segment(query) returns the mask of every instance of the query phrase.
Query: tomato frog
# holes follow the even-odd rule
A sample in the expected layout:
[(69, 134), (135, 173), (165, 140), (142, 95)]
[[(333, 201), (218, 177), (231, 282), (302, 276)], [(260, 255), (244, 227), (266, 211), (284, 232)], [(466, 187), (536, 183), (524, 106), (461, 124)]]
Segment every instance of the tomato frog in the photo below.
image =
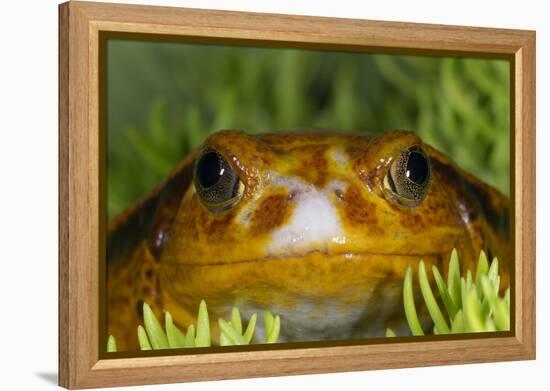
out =
[[(474, 270), (480, 250), (499, 258), (502, 273), (501, 286), (508, 286), (511, 254), (509, 200), (497, 190), (458, 167), (441, 153), (423, 142), (414, 132), (398, 130), (370, 136), (315, 131), (256, 135), (231, 130), (214, 133), (176, 167), (166, 180), (135, 204), (109, 222), (107, 244), (107, 332), (115, 336), (119, 350), (137, 350), (136, 326), (143, 323), (142, 304), (147, 302), (159, 317), (165, 309), (171, 313), (176, 324), (183, 329), (193, 323), (201, 300), (207, 302), (215, 338), (218, 318), (229, 319), (232, 307), (237, 306), (245, 319), (266, 309), (281, 316), (280, 342), (354, 339), (384, 336), (387, 326), (401, 335), (409, 334), (403, 310), (402, 289), (404, 274), (409, 264), (417, 270), (420, 259), (445, 273), (452, 248), (457, 249), (463, 271)], [(425, 308), (419, 310), (424, 327), (431, 327)], [(257, 325), (257, 341), (263, 341), (261, 320)]]

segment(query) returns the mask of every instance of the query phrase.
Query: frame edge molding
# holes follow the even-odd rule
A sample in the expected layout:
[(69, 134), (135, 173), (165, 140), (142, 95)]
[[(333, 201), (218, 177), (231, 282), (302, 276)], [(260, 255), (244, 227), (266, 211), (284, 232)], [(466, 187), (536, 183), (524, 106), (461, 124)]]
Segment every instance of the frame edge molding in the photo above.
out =
[[(536, 358), (535, 285), (535, 145), (535, 31), (495, 29), (297, 16), (112, 4), (71, 1), (59, 5), (59, 385), (70, 389), (104, 386), (150, 384), (173, 382), (316, 373), (530, 359)], [(516, 274), (516, 333), (514, 337), (456, 341), (410, 342), (380, 345), (366, 345), (269, 351), (99, 360), (97, 334), (97, 276), (93, 276), (97, 240), (96, 223), (98, 203), (95, 192), (97, 185), (97, 122), (97, 89), (96, 48), (98, 32), (103, 28), (118, 28), (124, 19), (132, 20), (123, 28), (166, 34), (180, 31), (174, 21), (186, 13), (185, 20), (190, 21), (198, 15), (213, 17), (211, 23), (201, 19), (185, 27), (217, 38), (230, 31), (243, 39), (251, 39), (251, 32), (260, 31), (262, 38), (281, 39), (293, 35), (292, 42), (329, 42), (330, 34), (317, 34), (284, 29), (285, 24), (270, 32), (278, 19), (308, 21), (307, 29), (314, 29), (316, 24), (338, 23), (338, 36), (333, 40), (335, 45), (353, 44), (360, 47), (366, 42), (363, 33), (370, 32), (374, 49), (384, 45), (413, 50), (415, 37), (399, 40), (396, 36), (406, 36), (411, 29), (426, 29), (459, 33), (459, 39), (448, 42), (450, 49), (443, 48), (449, 33), (439, 37), (435, 46), (423, 45), (423, 49), (440, 50), (446, 53), (477, 48), (476, 55), (484, 51), (514, 58), (516, 66), (516, 82), (514, 94), (516, 100), (515, 127), (516, 157), (515, 161), (516, 223)], [(232, 20), (218, 29), (208, 26), (228, 14)], [(454, 352), (456, 348), (468, 349), (468, 354), (458, 358)], [(154, 29), (162, 24), (163, 15), (171, 21), (162, 30)], [(255, 16), (251, 27), (241, 28), (247, 23), (244, 17)], [(391, 30), (395, 33), (391, 40), (383, 40), (381, 36)], [(492, 354), (486, 350), (490, 346), (499, 346), (501, 350)], [(331, 355), (339, 360), (322, 357), (318, 348)], [(490, 35), (491, 39), (484, 43), (483, 35)], [(262, 18), (270, 22), (261, 28)]]

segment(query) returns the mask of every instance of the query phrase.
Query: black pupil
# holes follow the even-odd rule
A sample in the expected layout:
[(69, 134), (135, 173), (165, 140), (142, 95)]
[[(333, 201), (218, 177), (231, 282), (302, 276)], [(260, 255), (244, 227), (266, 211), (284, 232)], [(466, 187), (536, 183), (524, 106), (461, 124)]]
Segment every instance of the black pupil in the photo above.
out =
[(207, 188), (212, 186), (216, 184), (222, 175), (221, 170), (220, 160), (218, 156), (215, 152), (208, 152), (202, 156), (198, 164), (197, 170), (198, 180), (202, 187)]
[(428, 176), (428, 164), (427, 160), (425, 156), (418, 152), (411, 152), (408, 157), (406, 172), (407, 178), (417, 184), (422, 185), (426, 180)]

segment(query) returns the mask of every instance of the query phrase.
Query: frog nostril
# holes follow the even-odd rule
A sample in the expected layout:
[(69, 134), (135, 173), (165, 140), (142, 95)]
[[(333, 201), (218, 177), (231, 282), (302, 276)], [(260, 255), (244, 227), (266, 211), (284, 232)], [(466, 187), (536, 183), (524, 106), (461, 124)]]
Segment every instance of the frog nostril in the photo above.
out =
[(344, 201), (344, 193), (339, 189), (335, 189), (334, 192), (335, 195), (339, 200)]
[(288, 200), (290, 201), (294, 199), (297, 195), (297, 192), (295, 191), (291, 191), (288, 195)]

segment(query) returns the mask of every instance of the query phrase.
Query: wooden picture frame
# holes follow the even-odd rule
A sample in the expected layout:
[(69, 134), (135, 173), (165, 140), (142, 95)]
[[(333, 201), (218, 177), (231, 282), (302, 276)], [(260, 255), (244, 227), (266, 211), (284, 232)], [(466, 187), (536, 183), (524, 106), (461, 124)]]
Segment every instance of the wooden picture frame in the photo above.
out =
[[(282, 15), (82, 2), (71, 2), (59, 5), (59, 384), (68, 388), (130, 385), (377, 369), (531, 359), (535, 357), (535, 32), (531, 31)], [(512, 331), (504, 336), (469, 339), (412, 339), (383, 343), (313, 347), (278, 348), (269, 350), (235, 350), (222, 353), (205, 350), (191, 354), (105, 359), (100, 353), (100, 294), (101, 250), (105, 244), (103, 222), (99, 217), (103, 207), (101, 167), (105, 164), (102, 148), (100, 105), (102, 97), (98, 70), (101, 62), (101, 35), (106, 32), (141, 34), (178, 39), (185, 38), (197, 41), (250, 43), (262, 46), (313, 47), (392, 53), (486, 57), (508, 59), (511, 65), (511, 160), (513, 164), (511, 187), (514, 204), (515, 262), (512, 289)]]

